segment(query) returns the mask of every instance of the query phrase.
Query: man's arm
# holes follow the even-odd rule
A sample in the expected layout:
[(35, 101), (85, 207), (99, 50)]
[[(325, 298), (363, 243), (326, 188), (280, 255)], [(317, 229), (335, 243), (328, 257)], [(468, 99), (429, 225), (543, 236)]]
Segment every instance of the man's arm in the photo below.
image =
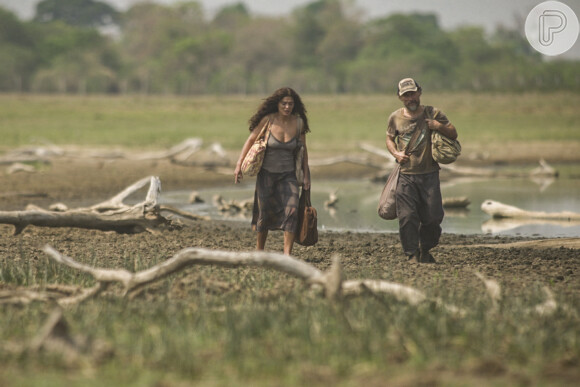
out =
[(398, 151), (395, 143), (393, 138), (391, 136), (387, 135), (386, 142), (386, 146), (389, 151), (395, 158), (400, 164), (402, 164), (409, 161), (409, 156), (403, 151)]
[(453, 140), (457, 139), (458, 135), (456, 129), (453, 124), (450, 123), (444, 124), (436, 120), (428, 119), (426, 119), (429, 129), (433, 130), (438, 131), (445, 136)]

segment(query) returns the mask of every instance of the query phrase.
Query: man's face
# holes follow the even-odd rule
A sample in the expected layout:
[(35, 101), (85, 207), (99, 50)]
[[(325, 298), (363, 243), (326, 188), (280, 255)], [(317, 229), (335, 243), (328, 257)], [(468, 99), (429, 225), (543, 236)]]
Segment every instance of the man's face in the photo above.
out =
[(399, 96), (399, 98), (403, 103), (406, 109), (407, 109), (412, 112), (416, 111), (419, 108), (420, 104), (420, 100), (421, 92), (419, 91), (412, 91), (402, 94), (404, 95)]

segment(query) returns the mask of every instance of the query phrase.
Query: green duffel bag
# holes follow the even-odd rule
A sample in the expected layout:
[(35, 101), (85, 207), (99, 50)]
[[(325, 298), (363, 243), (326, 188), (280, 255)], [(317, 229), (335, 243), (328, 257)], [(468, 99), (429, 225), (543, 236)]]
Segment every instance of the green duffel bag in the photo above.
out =
[(461, 146), (459, 141), (451, 139), (443, 135), (437, 131), (432, 131), (432, 156), (435, 161), (442, 164), (449, 164), (456, 161), (457, 157), (461, 154)]

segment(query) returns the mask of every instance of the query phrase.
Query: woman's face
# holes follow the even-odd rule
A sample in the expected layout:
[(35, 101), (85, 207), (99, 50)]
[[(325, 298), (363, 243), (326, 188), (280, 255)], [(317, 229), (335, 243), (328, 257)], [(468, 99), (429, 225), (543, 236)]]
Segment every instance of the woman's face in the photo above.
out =
[(288, 116), (292, 114), (294, 107), (294, 101), (292, 97), (290, 96), (286, 96), (279, 101), (278, 106), (278, 111), (281, 115), (286, 116)]

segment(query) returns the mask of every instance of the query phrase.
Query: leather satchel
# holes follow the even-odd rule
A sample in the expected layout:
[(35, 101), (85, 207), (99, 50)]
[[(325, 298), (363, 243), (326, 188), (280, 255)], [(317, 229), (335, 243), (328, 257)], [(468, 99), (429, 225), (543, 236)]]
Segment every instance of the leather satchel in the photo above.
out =
[(317, 243), (318, 239), (317, 220), (317, 210), (311, 205), (310, 196), (310, 190), (302, 190), (299, 201), (298, 212), (298, 229), (295, 242), (303, 246), (312, 246)]
[(256, 176), (259, 172), (262, 166), (264, 158), (270, 131), (269, 129), (271, 123), (269, 119), (262, 129), (260, 133), (246, 155), (242, 163), (241, 168), (242, 174), (248, 176)]

